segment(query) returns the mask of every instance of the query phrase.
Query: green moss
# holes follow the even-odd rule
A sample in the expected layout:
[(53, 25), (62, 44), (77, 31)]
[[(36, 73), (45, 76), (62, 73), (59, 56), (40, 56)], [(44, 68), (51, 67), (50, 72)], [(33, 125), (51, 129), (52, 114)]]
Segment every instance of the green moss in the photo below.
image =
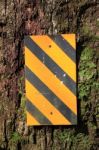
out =
[(21, 112), (21, 116), (24, 121), (26, 118), (26, 98), (24, 92), (23, 94), (23, 90), (22, 81), (24, 80), (24, 76), (23, 76), (19, 79), (18, 83), (19, 91), (19, 93), (18, 93), (21, 99), (19, 111), (18, 112), (22, 111)]
[[(83, 133), (77, 133), (73, 131), (75, 130), (71, 130), (71, 131), (67, 129), (64, 129), (64, 130), (60, 132), (56, 132), (55, 135), (54, 139), (55, 138), (57, 138), (59, 141), (61, 143), (59, 144), (64, 143), (64, 146), (66, 143), (66, 149), (69, 150), (86, 150), (84, 149), (89, 150), (90, 150), (91, 147), (93, 143), (91, 141), (87, 135)], [(64, 150), (64, 147), (63, 148)]]
[(92, 33), (89, 26), (90, 25), (84, 24), (81, 31), (82, 33), (82, 35), (89, 37), (93, 36), (92, 35)]
[(21, 141), (21, 137), (18, 132), (14, 132), (11, 137), (11, 142), (16, 143), (20, 141)]
[(26, 96), (25, 98), (24, 94), (22, 94), (20, 107), (21, 111), (21, 114), (22, 120), (26, 120)]
[(73, 138), (73, 142), (71, 150), (90, 150), (93, 143), (91, 141), (88, 136), (83, 133), (78, 133), (74, 139)]
[(24, 76), (23, 76), (19, 78), (18, 82), (19, 94), (22, 95), (23, 91), (22, 93), (23, 89), (22, 82), (24, 80)]
[(24, 95), (22, 95), (21, 100), (21, 104), (20, 105), (22, 109), (25, 109), (26, 101), (26, 99)]
[[(54, 140), (55, 138), (58, 142), (59, 140), (59, 143), (63, 145), (62, 149), (64, 149), (65, 144), (67, 145), (66, 148), (67, 146), (67, 150), (69, 150), (72, 144), (72, 142), (74, 139), (74, 130), (72, 131), (71, 129), (71, 131), (67, 129), (62, 130), (64, 131), (58, 132), (54, 131)], [(53, 150), (56, 150), (54, 147)], [(64, 144), (62, 144), (63, 142)]]
[(85, 34), (89, 34), (90, 32), (89, 27), (86, 25), (84, 25), (82, 29), (83, 33)]
[[(98, 72), (96, 66), (96, 65), (93, 60), (94, 60), (95, 54), (94, 50), (89, 47), (85, 47), (81, 55), (80, 62), (79, 71), (79, 75), (78, 92), (78, 97), (80, 101), (81, 107), (81, 112), (82, 120), (84, 120), (88, 121), (88, 116), (86, 116), (86, 112), (89, 112), (92, 104), (91, 99), (92, 101), (92, 94), (93, 96), (95, 92), (98, 92), (99, 86), (99, 82), (97, 82), (96, 77), (97, 79)], [(95, 112), (92, 113), (95, 115)]]
[(99, 17), (96, 21), (96, 26), (99, 27)]
[(74, 137), (74, 134), (71, 132), (64, 129), (63, 132), (61, 132), (58, 134), (59, 140), (63, 142), (67, 141), (67, 142), (71, 143)]
[(89, 93), (90, 95), (91, 87), (92, 89), (94, 85), (94, 87), (97, 86), (95, 87), (99, 86), (94, 82), (94, 80), (97, 74), (96, 69), (96, 65), (93, 61), (94, 54), (94, 50), (90, 49), (92, 48), (86, 47), (83, 51), (81, 57), (79, 71), (79, 76), (80, 80), (78, 86), (79, 95), (79, 99), (82, 99), (83, 100), (88, 97)]

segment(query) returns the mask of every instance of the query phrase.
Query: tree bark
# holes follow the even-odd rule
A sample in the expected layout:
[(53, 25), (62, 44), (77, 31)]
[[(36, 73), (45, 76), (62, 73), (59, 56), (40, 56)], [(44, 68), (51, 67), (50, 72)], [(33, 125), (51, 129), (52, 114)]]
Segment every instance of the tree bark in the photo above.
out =
[[(91, 0), (93, 1), (85, 0), (28, 0), (1, 0), (0, 3), (0, 149), (3, 150), (69, 150), (98, 150), (98, 137), (97, 133), (99, 124), (98, 121), (98, 100), (99, 74), (99, 52), (98, 48), (99, 40), (99, 33), (98, 29), (99, 25), (99, 4), (98, 0)], [(24, 35), (55, 34), (60, 34), (62, 33), (76, 33), (77, 37), (77, 45), (78, 85), (78, 126), (50, 126), (30, 127), (26, 127), (25, 104), (24, 65)], [(81, 74), (84, 69), (85, 71), (87, 67), (87, 71), (92, 70), (91, 72), (94, 72), (92, 77), (88, 78), (90, 74), (89, 75), (85, 73), (85, 77)], [(88, 64), (88, 60), (90, 62), (92, 61), (95, 67)], [(88, 50), (89, 46), (91, 50), (93, 48), (92, 54)], [(91, 58), (87, 57), (87, 52), (89, 57)], [(86, 60), (85, 55), (87, 58)]]

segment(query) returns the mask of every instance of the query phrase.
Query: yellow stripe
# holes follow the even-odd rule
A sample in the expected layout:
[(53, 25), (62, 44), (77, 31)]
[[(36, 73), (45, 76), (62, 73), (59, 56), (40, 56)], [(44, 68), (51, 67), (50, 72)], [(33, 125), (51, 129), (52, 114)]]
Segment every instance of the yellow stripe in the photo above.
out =
[[(70, 77), (76, 82), (76, 64), (72, 61), (70, 57), (69, 58), (67, 54), (66, 56), (66, 52), (65, 54), (62, 49), (59, 48), (57, 44), (55, 44), (53, 40), (52, 40), (47, 36), (42, 36), (42, 39), (41, 36), (31, 36), (31, 38), (43, 51), (57, 63)], [(51, 48), (48, 46), (51, 45)]]
[[(41, 111), (52, 123), (52, 124), (56, 124), (56, 125), (60, 124), (60, 119), (62, 123), (62, 124), (66, 124), (70, 125), (71, 123), (57, 110), (44, 96), (30, 83), (27, 79), (26, 82), (26, 90), (27, 94), (26, 92), (27, 97), (33, 104), (34, 105), (35, 105), (37, 109)], [(52, 116), (51, 114), (52, 111)]]
[(26, 114), (27, 112), (27, 125), (40, 125), (40, 124), (27, 110)]
[(62, 36), (67, 42), (68, 40), (68, 42), (76, 51), (76, 41), (75, 43), (76, 39), (75, 34), (62, 34)]
[(77, 114), (76, 107), (76, 96), (63, 84), (62, 83), (58, 78), (56, 78), (54, 74), (39, 60), (29, 49), (25, 47), (25, 56), (26, 64), (31, 71), (37, 76), (38, 76), (38, 79), (39, 77), (41, 81), (49, 87), (49, 89), (51, 89), (65, 104), (76, 114)]

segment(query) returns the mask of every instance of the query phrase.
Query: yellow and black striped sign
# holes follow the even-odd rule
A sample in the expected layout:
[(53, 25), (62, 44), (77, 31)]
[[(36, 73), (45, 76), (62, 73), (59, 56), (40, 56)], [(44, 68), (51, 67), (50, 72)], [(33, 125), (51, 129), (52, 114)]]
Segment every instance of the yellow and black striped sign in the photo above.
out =
[(75, 34), (64, 34), (60, 35), (56, 35), (50, 36), (45, 35), (39, 36), (26, 36), (25, 39), (25, 59), (26, 89), (26, 95), (27, 99), (26, 103), (27, 113), (27, 125), (73, 125), (77, 123), (77, 108), (76, 87), (76, 45)]

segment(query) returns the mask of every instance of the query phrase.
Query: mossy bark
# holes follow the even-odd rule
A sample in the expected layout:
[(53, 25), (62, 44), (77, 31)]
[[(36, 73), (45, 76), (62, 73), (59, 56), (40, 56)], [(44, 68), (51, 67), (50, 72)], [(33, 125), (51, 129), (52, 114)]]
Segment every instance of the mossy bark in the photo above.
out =
[[(99, 82), (99, 52), (98, 48), (99, 42), (99, 4), (98, 0), (93, 0), (91, 1), (85, 0), (23, 0), (1, 0), (0, 3), (0, 149), (3, 150), (5, 149), (8, 150), (59, 150), (98, 150), (98, 136), (97, 134), (99, 125), (98, 120), (98, 102), (99, 94), (98, 96)], [(53, 126), (49, 127), (45, 126), (37, 127), (26, 127), (25, 104), (25, 99), (24, 92), (25, 94), (24, 77), (24, 48), (23, 41), (25, 35), (38, 34), (58, 34), (60, 33), (76, 33), (77, 37), (77, 62), (78, 70), (77, 68), (78, 78), (78, 125), (69, 127), (70, 126)]]

